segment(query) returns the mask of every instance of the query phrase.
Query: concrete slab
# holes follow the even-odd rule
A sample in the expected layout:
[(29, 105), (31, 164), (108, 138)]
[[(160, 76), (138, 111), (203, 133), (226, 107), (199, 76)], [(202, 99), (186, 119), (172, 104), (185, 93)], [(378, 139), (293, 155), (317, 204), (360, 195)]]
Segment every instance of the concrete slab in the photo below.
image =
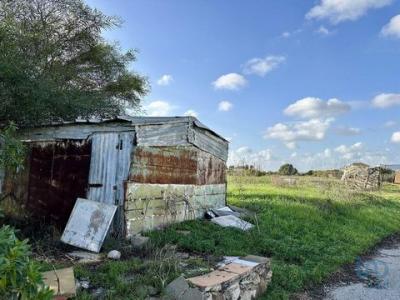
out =
[(252, 267), (241, 264), (235, 263), (234, 262), (229, 264), (228, 264), (218, 270), (234, 273), (239, 275), (243, 275), (251, 271), (252, 269)]
[(219, 285), (233, 279), (238, 277), (238, 273), (229, 272), (218, 270), (212, 272), (205, 275), (190, 278), (187, 280), (196, 286), (203, 288), (211, 288)]
[(235, 216), (231, 215), (230, 215), (218, 217), (211, 219), (211, 223), (212, 222), (223, 227), (233, 227), (242, 230), (246, 231), (252, 228), (254, 225), (239, 218)]
[(76, 295), (76, 287), (74, 273), (73, 268), (65, 268), (63, 269), (59, 269), (54, 271), (50, 271), (42, 273), (44, 284), (54, 291), (54, 294), (58, 296), (64, 296), (71, 297)]

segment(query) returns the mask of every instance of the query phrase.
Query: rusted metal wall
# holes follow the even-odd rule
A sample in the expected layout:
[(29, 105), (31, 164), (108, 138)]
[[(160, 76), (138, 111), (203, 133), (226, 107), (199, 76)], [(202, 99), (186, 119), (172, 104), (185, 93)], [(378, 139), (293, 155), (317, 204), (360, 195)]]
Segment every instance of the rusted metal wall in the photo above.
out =
[(225, 205), (226, 184), (206, 185), (187, 185), (165, 184), (144, 184), (128, 182), (125, 205), (126, 235), (128, 237), (137, 233), (154, 229), (164, 227), (170, 224), (198, 218), (203, 216), (205, 211), (211, 208), (221, 207)]
[(75, 202), (78, 197), (85, 197), (88, 179), (91, 145), (88, 141), (63, 141), (54, 143), (40, 144), (31, 144), (28, 199), (26, 206), (35, 216), (54, 223), (62, 228), (66, 224)]
[(214, 184), (224, 184), (226, 180), (226, 171), (225, 162), (206, 152), (200, 150), (193, 146), (179, 147), (149, 147), (137, 146), (134, 151), (130, 174), (130, 180), (134, 182), (143, 183), (176, 184), (193, 184), (197, 185)]

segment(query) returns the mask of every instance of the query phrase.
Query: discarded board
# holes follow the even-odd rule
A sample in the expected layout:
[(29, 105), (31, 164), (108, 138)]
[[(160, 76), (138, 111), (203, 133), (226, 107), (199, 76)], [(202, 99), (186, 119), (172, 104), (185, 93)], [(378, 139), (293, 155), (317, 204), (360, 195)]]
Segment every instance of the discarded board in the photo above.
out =
[(74, 273), (73, 268), (63, 268), (65, 269), (60, 269), (46, 272), (42, 273), (43, 280), (45, 285), (49, 287), (54, 293), (57, 297), (58, 296), (72, 297), (76, 295), (76, 287)]
[(218, 217), (211, 219), (211, 223), (212, 222), (223, 227), (232, 227), (240, 229), (245, 231), (251, 229), (254, 225), (239, 218), (233, 215), (229, 215), (225, 216)]
[(117, 206), (80, 198), (78, 198), (76, 202), (67, 224), (60, 241), (68, 244), (95, 252), (99, 252), (103, 243), (116, 211)]

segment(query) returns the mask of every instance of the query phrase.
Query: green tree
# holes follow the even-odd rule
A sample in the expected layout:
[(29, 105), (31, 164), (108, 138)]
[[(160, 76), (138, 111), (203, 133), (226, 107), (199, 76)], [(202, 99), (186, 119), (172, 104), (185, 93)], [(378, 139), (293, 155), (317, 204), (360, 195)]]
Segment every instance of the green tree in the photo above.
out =
[(0, 0), (0, 123), (3, 127), (13, 121), (18, 126), (31, 126), (58, 121), (74, 120), (78, 117), (86, 118), (93, 117), (112, 117), (122, 113), (127, 107), (135, 110), (139, 110), (141, 97), (147, 93), (148, 86), (145, 78), (130, 70), (130, 65), (135, 59), (135, 51), (122, 52), (118, 45), (107, 42), (101, 35), (103, 31), (122, 24), (117, 18), (106, 16), (101, 12), (88, 6), (80, 0)]
[(281, 175), (289, 176), (298, 174), (298, 170), (291, 164), (283, 164), (279, 169), (278, 173)]

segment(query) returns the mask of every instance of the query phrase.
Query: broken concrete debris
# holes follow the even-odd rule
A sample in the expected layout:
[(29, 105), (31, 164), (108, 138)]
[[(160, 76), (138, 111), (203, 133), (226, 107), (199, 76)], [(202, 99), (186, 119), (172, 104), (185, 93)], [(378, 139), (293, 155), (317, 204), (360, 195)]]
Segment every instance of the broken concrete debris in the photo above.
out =
[(78, 198), (72, 211), (69, 219), (62, 236), (61, 239), (64, 243), (95, 252), (99, 252), (103, 243), (112, 221), (117, 208), (117, 206), (80, 198)]
[(227, 216), (216, 217), (211, 219), (211, 223), (212, 222), (223, 227), (233, 227), (242, 230), (246, 231), (252, 228), (254, 225), (239, 218), (233, 215), (225, 215)]
[(42, 273), (43, 280), (45, 285), (49, 287), (54, 293), (57, 296), (61, 296), (72, 297), (76, 295), (76, 286), (73, 268), (63, 268), (65, 269), (60, 269), (46, 272)]
[(107, 256), (109, 259), (118, 260), (121, 258), (121, 252), (117, 250), (112, 250), (108, 252)]
[(223, 227), (232, 227), (240, 229), (245, 231), (250, 229), (254, 226), (252, 224), (241, 219), (240, 218), (241, 215), (249, 216), (251, 213), (248, 211), (243, 209), (242, 212), (232, 210), (230, 207), (226, 206), (218, 209), (211, 209), (205, 213), (205, 218), (210, 220), (214, 223)]
[(181, 300), (205, 300), (214, 299), (237, 300), (249, 300), (254, 299), (266, 291), (267, 287), (271, 280), (272, 274), (270, 263), (270, 259), (256, 256), (248, 256), (243, 258), (228, 257), (225, 261), (230, 261), (229, 263), (208, 274), (194, 277), (186, 279), (181, 276), (169, 284), (165, 290), (170, 299)]

